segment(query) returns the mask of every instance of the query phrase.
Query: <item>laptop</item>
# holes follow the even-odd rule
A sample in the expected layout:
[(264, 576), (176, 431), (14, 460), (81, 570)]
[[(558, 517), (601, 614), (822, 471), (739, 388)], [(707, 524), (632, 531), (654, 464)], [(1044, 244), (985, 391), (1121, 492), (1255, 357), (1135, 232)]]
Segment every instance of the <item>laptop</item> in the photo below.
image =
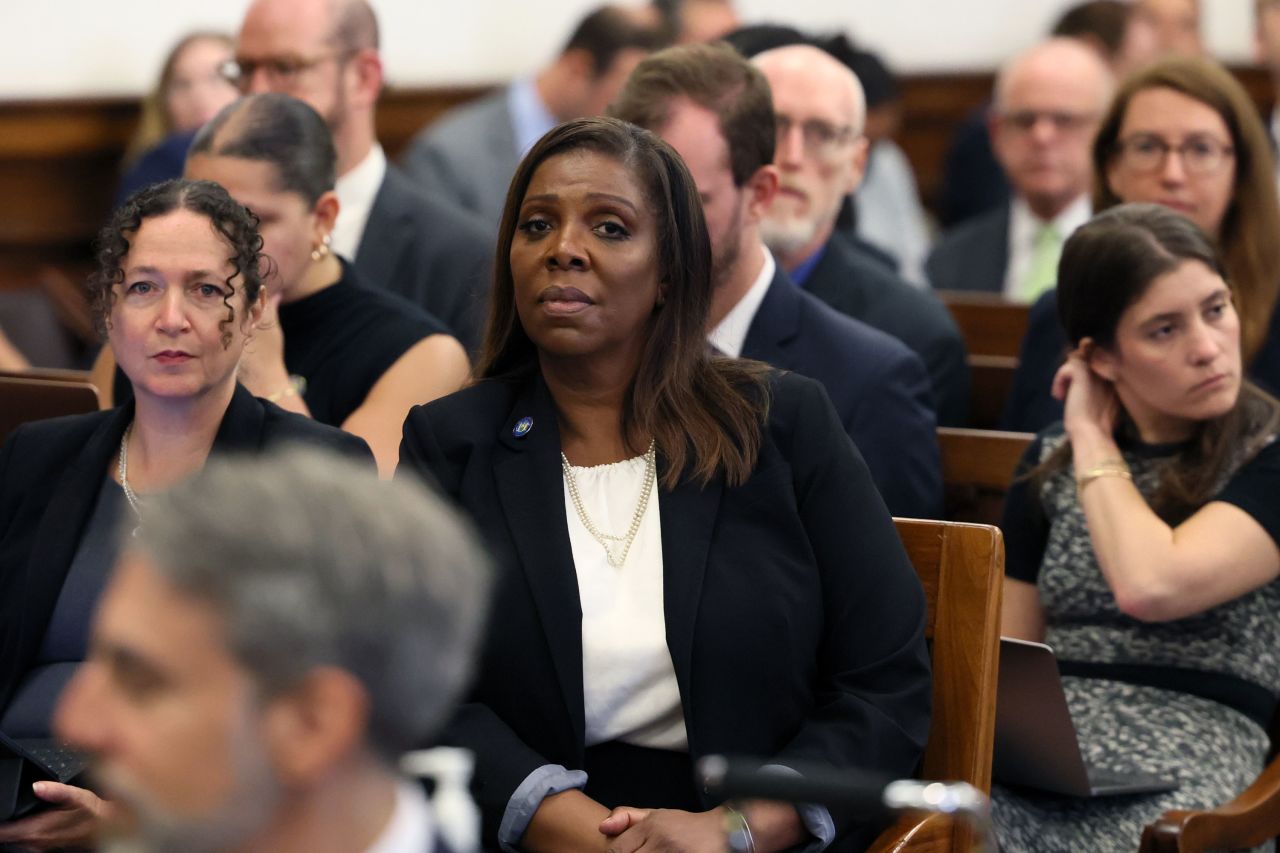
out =
[(87, 767), (87, 760), (80, 754), (67, 749), (54, 741), (41, 739), (13, 739), (0, 732), (0, 822), (22, 817), (46, 804), (35, 796), (32, 786), (37, 781), (71, 782)]
[(1087, 766), (1080, 751), (1077, 735), (1067, 706), (1057, 662), (1052, 649), (1044, 644), (1002, 637), (1000, 643), (993, 770), (993, 780), (1007, 785), (1020, 786), (1081, 798), (1169, 791), (1178, 788), (1177, 780), (1147, 774), (1111, 771)]

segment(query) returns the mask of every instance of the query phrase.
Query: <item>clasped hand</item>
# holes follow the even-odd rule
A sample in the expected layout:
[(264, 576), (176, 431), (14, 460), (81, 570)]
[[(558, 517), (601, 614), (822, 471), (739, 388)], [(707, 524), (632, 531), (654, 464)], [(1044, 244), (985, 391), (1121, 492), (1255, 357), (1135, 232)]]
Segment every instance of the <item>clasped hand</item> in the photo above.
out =
[(678, 810), (658, 809), (643, 809), (623, 806), (613, 809), (605, 820), (601, 822), (599, 829), (609, 840), (605, 853), (632, 853), (636, 851), (664, 851), (668, 853), (725, 853), (727, 846), (724, 815), (720, 809), (697, 813)]

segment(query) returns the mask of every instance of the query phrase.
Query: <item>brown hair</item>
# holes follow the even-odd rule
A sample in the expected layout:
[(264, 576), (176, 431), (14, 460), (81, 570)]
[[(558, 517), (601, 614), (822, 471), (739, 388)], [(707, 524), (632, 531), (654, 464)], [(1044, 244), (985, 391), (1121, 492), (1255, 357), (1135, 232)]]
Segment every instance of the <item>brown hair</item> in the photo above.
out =
[[(1224, 269), (1208, 236), (1190, 220), (1158, 204), (1128, 204), (1111, 208), (1074, 232), (1065, 244), (1059, 268), (1057, 292), (1058, 313), (1073, 348), (1087, 337), (1106, 350), (1114, 347), (1116, 330), (1124, 312), (1142, 296), (1156, 278), (1174, 270), (1187, 261), (1198, 261), (1225, 279)], [(1259, 440), (1273, 435), (1280, 424), (1280, 403), (1246, 381), (1231, 411), (1198, 425), (1192, 440), (1163, 468), (1158, 485), (1150, 501), (1154, 511), (1171, 524), (1180, 522), (1209, 500), (1228, 474), (1262, 448)], [(1071, 447), (1065, 442), (1031, 473), (1039, 482), (1070, 465)], [(1134, 430), (1126, 413), (1120, 420), (1121, 430)]]
[(1219, 250), (1238, 306), (1242, 327), (1242, 351), (1246, 364), (1252, 360), (1266, 340), (1280, 290), (1280, 205), (1271, 146), (1251, 98), (1230, 73), (1213, 61), (1197, 58), (1168, 58), (1146, 68), (1125, 79), (1101, 124), (1093, 148), (1095, 210), (1103, 210), (1123, 202), (1107, 184), (1107, 169), (1116, 155), (1119, 133), (1130, 102), (1137, 93), (1151, 88), (1168, 88), (1193, 98), (1217, 112), (1229, 130), (1234, 151), (1235, 173), (1232, 197), (1219, 230)]
[(763, 74), (727, 43), (676, 46), (654, 54), (638, 64), (609, 110), (609, 115), (657, 132), (668, 122), (670, 103), (678, 97), (685, 97), (716, 114), (721, 132), (729, 152), (730, 166), (735, 186), (742, 187), (760, 168), (773, 163), (777, 136), (771, 91)]
[(512, 180), (501, 220), (487, 328), (474, 373), (481, 379), (515, 378), (536, 370), (538, 354), (516, 315), (510, 254), (521, 206), (534, 173), (547, 159), (573, 151), (589, 150), (617, 159), (636, 177), (656, 218), (659, 279), (667, 284), (665, 305), (653, 314), (638, 368), (622, 406), (622, 437), (636, 454), (644, 451), (633, 439), (651, 435), (666, 461), (661, 484), (673, 489), (686, 469), (704, 485), (721, 471), (730, 485), (745, 483), (755, 465), (768, 405), (767, 366), (749, 360), (709, 359), (705, 335), (712, 292), (710, 244), (696, 187), (679, 155), (652, 133), (611, 118), (587, 118), (564, 123), (543, 136), (523, 159)]
[(634, 12), (619, 6), (607, 5), (596, 8), (580, 20), (563, 47), (561, 53), (579, 50), (584, 52), (591, 57), (594, 78), (602, 77), (609, 71), (618, 55), (628, 50), (641, 50), (648, 52), (661, 47), (664, 39), (657, 27), (648, 25)]
[(186, 35), (176, 43), (167, 56), (155, 88), (145, 96), (142, 102), (139, 123), (127, 146), (123, 160), (124, 164), (130, 164), (174, 131), (173, 120), (168, 111), (168, 94), (173, 80), (174, 70), (178, 60), (189, 46), (202, 41), (212, 41), (227, 47), (229, 51), (233, 45), (231, 37), (224, 33), (209, 31), (198, 31)]

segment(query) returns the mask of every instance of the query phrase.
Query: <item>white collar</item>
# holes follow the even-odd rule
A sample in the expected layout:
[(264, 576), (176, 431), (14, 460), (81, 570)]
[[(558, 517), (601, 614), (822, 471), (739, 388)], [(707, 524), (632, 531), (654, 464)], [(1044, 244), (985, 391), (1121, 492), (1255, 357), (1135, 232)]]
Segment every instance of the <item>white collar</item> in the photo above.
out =
[(413, 781), (401, 779), (397, 781), (395, 806), (390, 820), (373, 844), (364, 853), (430, 853), (434, 850), (433, 823), (430, 805), (420, 784)]
[(340, 206), (337, 220), (331, 235), (333, 251), (347, 258), (354, 258), (364, 232), (372, 207), (387, 172), (387, 159), (381, 146), (375, 143), (366, 157), (336, 181), (335, 190)]
[(708, 335), (709, 342), (722, 353), (736, 358), (741, 355), (749, 329), (775, 275), (776, 263), (768, 249), (762, 247), (764, 259), (760, 272), (751, 287)]
[(1028, 271), (1036, 238), (1042, 228), (1053, 224), (1063, 242), (1079, 227), (1087, 222), (1092, 214), (1091, 200), (1086, 192), (1076, 198), (1052, 220), (1047, 222), (1037, 217), (1023, 197), (1016, 195), (1010, 205), (1008, 240), (1008, 261), (1003, 293), (1009, 299), (1018, 301), (1022, 282)]

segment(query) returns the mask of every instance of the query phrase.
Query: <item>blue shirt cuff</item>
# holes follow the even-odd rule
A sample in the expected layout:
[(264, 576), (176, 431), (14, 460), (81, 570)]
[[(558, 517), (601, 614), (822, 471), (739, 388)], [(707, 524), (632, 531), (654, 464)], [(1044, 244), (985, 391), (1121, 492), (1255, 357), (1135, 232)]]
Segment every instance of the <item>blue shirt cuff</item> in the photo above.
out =
[(560, 765), (548, 764), (537, 768), (529, 774), (513, 793), (504, 812), (498, 831), (498, 839), (502, 850), (508, 853), (519, 853), (518, 846), (535, 813), (545, 798), (572, 789), (585, 787), (588, 778), (586, 772), (579, 770), (571, 771)]
[[(815, 804), (807, 804), (795, 803), (795, 807), (805, 828), (812, 837), (811, 841), (799, 848), (800, 853), (816, 853), (828, 847), (834, 839), (835, 831), (833, 820), (828, 808)], [(784, 765), (771, 764), (762, 766), (760, 770), (796, 775), (802, 775), (797, 771)]]

